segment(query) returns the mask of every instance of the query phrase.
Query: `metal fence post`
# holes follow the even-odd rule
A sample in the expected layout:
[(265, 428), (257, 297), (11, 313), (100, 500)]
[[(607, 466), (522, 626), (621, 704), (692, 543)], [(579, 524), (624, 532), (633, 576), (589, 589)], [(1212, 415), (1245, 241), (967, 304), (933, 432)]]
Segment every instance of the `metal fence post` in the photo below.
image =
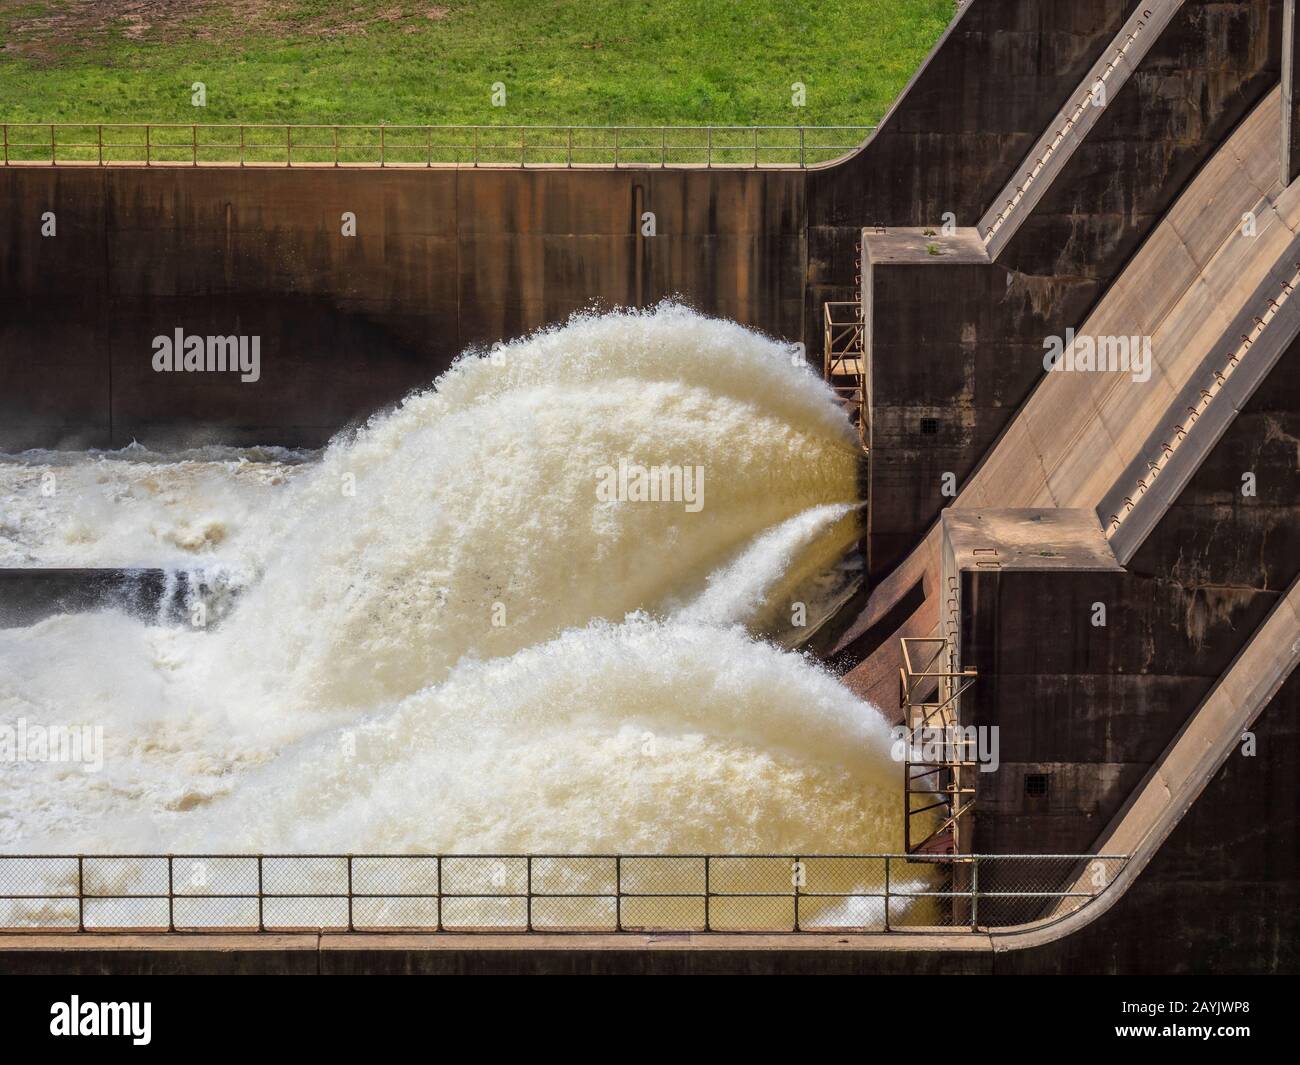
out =
[(240, 135), (239, 152), (239, 164), (241, 168), (245, 165), (245, 128), (242, 124), (239, 128)]
[(711, 168), (712, 162), (713, 136), (713, 127), (707, 127), (707, 141), (706, 168)]
[(50, 123), (51, 155), (51, 165), (57, 166), (56, 147), (56, 140), (55, 125)]
[(704, 877), (704, 931), (707, 932), (711, 931), (711, 894), (710, 871), (711, 860), (709, 856), (705, 856)]
[(286, 126), (286, 166), (292, 167), (292, 126)]
[(794, 874), (792, 886), (794, 890), (793, 899), (793, 931), (800, 932), (800, 878), (804, 871), (799, 856), (795, 856), (793, 870)]
[(3, 124), (3, 141), (4, 163), (5, 167), (9, 165), (8, 123)]
[(615, 892), (616, 910), (616, 932), (623, 932), (621, 918), (622, 886), (621, 867), (621, 855), (615, 856), (616, 884)]
[(167, 859), (168, 867), (168, 903), (169, 917), (168, 928), (169, 932), (175, 932), (174, 909), (174, 886), (173, 871), (174, 859), (172, 855), (168, 855)]
[(258, 913), (258, 928), (259, 932), (265, 932), (264, 913), (263, 886), (263, 858), (260, 854), (257, 859), (257, 870), (258, 874), (257, 883)]
[(197, 124), (191, 124), (192, 140), (192, 165), (197, 167)]
[(84, 909), (84, 856), (78, 856), (78, 931), (85, 932)]
[(754, 166), (756, 169), (759, 165), (759, 127), (754, 127)]
[(571, 126), (567, 128), (567, 140), (566, 163), (566, 167), (572, 168), (573, 162), (573, 129)]
[(348, 931), (351, 932), (355, 931), (354, 922), (353, 899), (353, 855), (347, 855), (347, 882), (348, 904)]
[(443, 922), (443, 895), (442, 872), (442, 856), (436, 857), (437, 881), (437, 931), (441, 933), (444, 929)]
[(102, 167), (104, 163), (103, 154), (103, 127), (101, 123), (97, 128), (98, 158), (98, 165)]
[(799, 126), (799, 162), (800, 168), (806, 167), (805, 156), (805, 127)]
[(884, 908), (884, 931), (890, 931), (890, 904), (891, 882), (891, 856), (885, 855), (885, 885)]
[(151, 126), (146, 123), (146, 165), (147, 167), (151, 165)]
[(526, 856), (526, 927), (529, 932), (533, 931), (532, 914), (532, 904), (533, 900), (532, 883), (532, 855)]
[(479, 164), (479, 128), (477, 125), (473, 127), (473, 167), (477, 168)]
[(978, 908), (978, 877), (979, 859), (976, 855), (972, 860), (971, 897), (971, 931), (978, 931), (977, 906)]
[(386, 139), (385, 128), (381, 123), (380, 130), (380, 162), (379, 164), (382, 169), (385, 165), (385, 155)]

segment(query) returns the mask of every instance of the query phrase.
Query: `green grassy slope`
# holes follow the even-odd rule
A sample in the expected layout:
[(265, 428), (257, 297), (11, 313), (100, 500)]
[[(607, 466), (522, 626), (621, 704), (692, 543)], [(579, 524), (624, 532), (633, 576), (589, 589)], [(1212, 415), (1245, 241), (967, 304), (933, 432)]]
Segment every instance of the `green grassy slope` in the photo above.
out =
[[(953, 15), (953, 0), (450, 0), (403, 5), (387, 0), (162, 0), (124, 5), (98, 0), (0, 0), (0, 119), (8, 121), (78, 121), (369, 123), (863, 125), (878, 121)], [(191, 83), (206, 84), (206, 107), (191, 105)], [(806, 85), (806, 107), (791, 106), (793, 82)], [(491, 106), (492, 85), (505, 83), (506, 107)]]

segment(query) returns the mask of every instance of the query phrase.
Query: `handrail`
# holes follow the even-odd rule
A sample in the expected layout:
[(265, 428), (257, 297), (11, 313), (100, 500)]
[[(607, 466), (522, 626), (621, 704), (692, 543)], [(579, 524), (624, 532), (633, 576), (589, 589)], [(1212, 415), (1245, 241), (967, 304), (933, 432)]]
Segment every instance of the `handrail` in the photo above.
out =
[(876, 126), (665, 126), (332, 124), (76, 122), (5, 122), (0, 124), (1, 165), (206, 166), (553, 167), (669, 168), (673, 167), (804, 168), (831, 162), (860, 147)]
[[(0, 855), (0, 934), (43, 932), (260, 932), (294, 930), (465, 932), (876, 932), (1018, 926), (1090, 903), (1121, 873), (1126, 855), (961, 855), (961, 863), (932, 860), (918, 866), (908, 854), (517, 854), (493, 855), (383, 854)], [(1081, 883), (1077, 870), (1082, 863), (1101, 863), (1106, 875)], [(980, 866), (994, 888), (979, 888)]]

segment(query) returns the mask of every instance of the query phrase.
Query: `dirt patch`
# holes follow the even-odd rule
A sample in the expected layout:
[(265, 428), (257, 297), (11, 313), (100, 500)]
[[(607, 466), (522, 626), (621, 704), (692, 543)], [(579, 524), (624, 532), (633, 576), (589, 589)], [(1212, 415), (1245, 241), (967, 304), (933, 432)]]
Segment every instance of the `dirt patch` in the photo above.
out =
[(448, 7), (421, 5), (388, 6), (372, 12), (360, 6), (351, 12), (339, 12), (317, 15), (313, 19), (294, 22), (299, 32), (306, 36), (321, 37), (366, 36), (368, 29), (386, 24), (400, 25), (404, 33), (416, 33), (428, 22), (443, 22), (452, 14)]
[(443, 22), (452, 14), (450, 7), (425, 2), (402, 4), (341, 4), (333, 10), (302, 14), (293, 0), (53, 0), (45, 5), (25, 0), (0, 0), (0, 28), (7, 30), (1, 51), (47, 61), (70, 46), (92, 47), (118, 35), (133, 41), (164, 43), (184, 39), (232, 42), (255, 34), (285, 39), (366, 36), (371, 29), (399, 25), (403, 33), (416, 33), (431, 23)]

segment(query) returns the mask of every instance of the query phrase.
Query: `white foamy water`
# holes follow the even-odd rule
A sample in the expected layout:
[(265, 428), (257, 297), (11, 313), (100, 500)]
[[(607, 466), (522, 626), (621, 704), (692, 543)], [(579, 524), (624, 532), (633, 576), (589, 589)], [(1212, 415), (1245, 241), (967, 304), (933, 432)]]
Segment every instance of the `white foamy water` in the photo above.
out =
[(261, 544), (259, 514), (273, 505), (283, 489), (308, 470), (311, 453), (275, 448), (206, 448), (165, 456), (134, 445), (112, 452), (65, 452), (35, 451), (0, 457), (0, 567), (194, 567), (216, 559), (245, 560), (256, 557)]
[[(434, 385), (302, 465), (296, 456), (211, 454), (171, 463), (152, 455), (127, 477), (122, 459), (66, 458), (56, 507), (30, 499), (52, 457), (28, 455), (5, 484), (5, 536), (39, 563), (42, 548), (95, 566), (207, 557), (243, 571), (247, 585), (229, 616), (207, 631), (101, 611), (0, 631), (0, 723), (102, 725), (103, 768), (48, 762), (6, 763), (0, 846), (11, 851), (898, 851), (898, 776), (884, 719), (809, 659), (758, 638), (790, 633), (791, 619), (827, 591), (826, 571), (856, 539), (858, 454), (852, 430), (826, 387), (782, 346), (734, 325), (666, 306), (653, 312), (593, 316), (460, 362)], [(703, 505), (599, 499), (599, 470), (620, 464), (703, 469)], [(85, 534), (43, 541), (78, 519)]]

